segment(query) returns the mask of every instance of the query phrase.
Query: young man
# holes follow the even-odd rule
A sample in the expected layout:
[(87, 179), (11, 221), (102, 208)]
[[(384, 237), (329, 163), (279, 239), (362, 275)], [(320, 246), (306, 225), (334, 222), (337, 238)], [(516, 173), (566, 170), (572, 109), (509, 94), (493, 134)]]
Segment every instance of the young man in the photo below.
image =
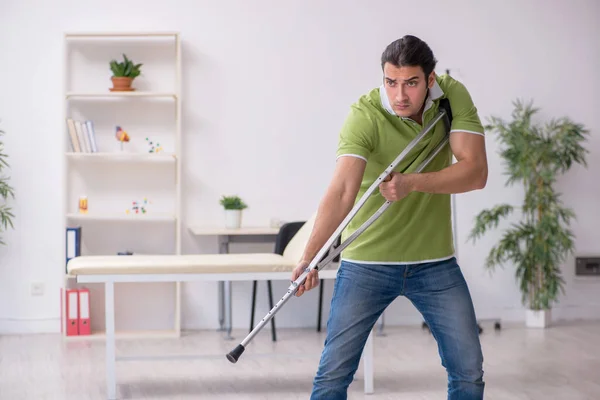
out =
[[(382, 54), (383, 84), (362, 97), (353, 105), (340, 133), (336, 167), (330, 184), (319, 206), (314, 227), (302, 260), (292, 274), (293, 281), (299, 276), (363, 194), (373, 182), (437, 113), (440, 99), (448, 98), (453, 116), (449, 143), (420, 174), (414, 171), (446, 134), (442, 121), (415, 147), (354, 217), (341, 237), (343, 241), (374, 213), (386, 199), (393, 202), (384, 214), (344, 250), (334, 289), (324, 348), (314, 383), (311, 400), (346, 400), (348, 387), (353, 380), (367, 337), (383, 311), (397, 296), (405, 296), (419, 310), (437, 342), (442, 365), (448, 370), (448, 399), (482, 399), (484, 388), (482, 365), (483, 361), (474, 309), (468, 288), (454, 255), (450, 195), (484, 188), (487, 178), (487, 162), (483, 127), (471, 98), (465, 86), (448, 76), (436, 76), (434, 69), (437, 62), (428, 44), (413, 36), (405, 36), (389, 45)], [(313, 270), (297, 293), (297, 297), (318, 285), (318, 272)], [(398, 342), (398, 352), (411, 343)], [(452, 164), (452, 154), (458, 162)]]

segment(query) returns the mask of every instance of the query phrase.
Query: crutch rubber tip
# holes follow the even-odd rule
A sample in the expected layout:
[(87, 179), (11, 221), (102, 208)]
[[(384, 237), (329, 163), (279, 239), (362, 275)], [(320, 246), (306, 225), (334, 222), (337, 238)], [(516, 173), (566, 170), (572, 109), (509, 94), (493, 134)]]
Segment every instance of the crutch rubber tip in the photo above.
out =
[(244, 346), (240, 344), (233, 350), (229, 353), (227, 355), (227, 359), (232, 363), (236, 363), (239, 358), (241, 355), (245, 350)]

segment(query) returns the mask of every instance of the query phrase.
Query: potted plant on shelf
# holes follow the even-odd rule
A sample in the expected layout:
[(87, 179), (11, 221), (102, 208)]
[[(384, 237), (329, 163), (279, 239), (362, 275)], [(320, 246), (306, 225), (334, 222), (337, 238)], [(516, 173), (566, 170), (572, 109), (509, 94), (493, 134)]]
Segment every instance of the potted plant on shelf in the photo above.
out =
[[(561, 271), (561, 266), (567, 255), (574, 253), (574, 236), (569, 227), (571, 219), (576, 217), (573, 210), (563, 205), (555, 186), (558, 176), (566, 172), (576, 163), (587, 166), (585, 158), (587, 151), (582, 145), (588, 132), (583, 126), (567, 118), (553, 119), (542, 126), (531, 121), (539, 110), (533, 107), (532, 102), (525, 104), (521, 101), (515, 101), (511, 121), (507, 122), (497, 117), (492, 117), (485, 130), (496, 131), (502, 147), (500, 154), (504, 160), (508, 177), (505, 186), (511, 186), (516, 183), (524, 185), (524, 196), (520, 211), (520, 221), (510, 224), (488, 255), (485, 266), (492, 271), (496, 266), (510, 262), (515, 268), (515, 274), (522, 296), (521, 301), (526, 308), (526, 326), (544, 328), (551, 322), (551, 307), (558, 299), (559, 294), (564, 292), (564, 281)], [(500, 204), (482, 211), (476, 216), (474, 226), (469, 236), (474, 242), (492, 228), (496, 228), (502, 219), (507, 217), (518, 207), (508, 204)]]
[(117, 60), (111, 60), (109, 64), (113, 75), (111, 79), (114, 87), (109, 89), (112, 91), (132, 91), (136, 89), (132, 88), (132, 83), (135, 78), (140, 75), (141, 71), (140, 69), (143, 64), (135, 64), (123, 53), (123, 62), (117, 62)]
[(241, 227), (242, 215), (242, 211), (248, 207), (246, 203), (238, 196), (234, 195), (235, 196), (222, 196), (220, 203), (224, 208), (225, 212), (225, 219), (227, 228), (236, 229)]
[[(8, 156), (3, 151), (3, 144), (0, 140), (0, 198), (2, 198), (2, 204), (0, 204), (0, 231), (6, 231), (9, 226), (14, 229), (13, 223), (12, 221), (14, 217), (11, 207), (7, 206), (7, 201), (9, 197), (14, 199), (14, 190), (9, 183), (9, 178), (4, 173), (4, 169), (9, 167), (7, 160)], [(4, 245), (6, 244), (0, 237), (0, 244)], [(4, 135), (4, 131), (0, 130), (0, 136)]]

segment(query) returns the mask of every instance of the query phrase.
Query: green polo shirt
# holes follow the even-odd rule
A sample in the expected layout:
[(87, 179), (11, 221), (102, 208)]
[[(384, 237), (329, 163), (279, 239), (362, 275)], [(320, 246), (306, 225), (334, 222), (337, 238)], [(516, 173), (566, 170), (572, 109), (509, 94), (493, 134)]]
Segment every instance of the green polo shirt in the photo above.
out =
[[(422, 130), (424, 126), (437, 115), (440, 98), (448, 98), (452, 109), (453, 120), (450, 133), (460, 131), (483, 135), (484, 129), (470, 95), (464, 85), (446, 74), (436, 78), (436, 82), (429, 92), (423, 117), (423, 126), (410, 119), (397, 116), (390, 106), (383, 86), (372, 90), (358, 99), (352, 106), (340, 132), (336, 157), (349, 156), (358, 157), (368, 161), (356, 201), (360, 198), (385, 169)], [(395, 264), (427, 262), (446, 259), (454, 256), (450, 195), (413, 192), (402, 200), (393, 202), (377, 220), (342, 252), (342, 259), (362, 263)], [(441, 120), (431, 132), (401, 161), (394, 171), (404, 173), (413, 172), (445, 136), (445, 125)], [(343, 241), (378, 210), (386, 200), (377, 189), (351, 221), (342, 234)], [(422, 172), (438, 171), (452, 164), (452, 153), (448, 144), (429, 164)]]

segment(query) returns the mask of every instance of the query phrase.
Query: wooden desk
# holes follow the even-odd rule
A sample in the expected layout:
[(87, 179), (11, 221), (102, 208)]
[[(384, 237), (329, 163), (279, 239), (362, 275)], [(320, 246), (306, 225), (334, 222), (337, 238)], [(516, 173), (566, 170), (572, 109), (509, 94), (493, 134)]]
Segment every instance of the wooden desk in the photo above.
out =
[[(188, 229), (196, 236), (217, 236), (219, 245), (219, 253), (224, 254), (229, 253), (229, 243), (262, 243), (275, 242), (278, 233), (280, 229), (269, 227), (242, 227), (238, 229), (230, 229), (222, 227), (208, 227), (192, 226)], [(231, 332), (232, 328), (232, 293), (230, 281), (220, 281), (218, 297), (219, 305), (219, 330), (226, 331), (226, 339), (232, 340)]]

